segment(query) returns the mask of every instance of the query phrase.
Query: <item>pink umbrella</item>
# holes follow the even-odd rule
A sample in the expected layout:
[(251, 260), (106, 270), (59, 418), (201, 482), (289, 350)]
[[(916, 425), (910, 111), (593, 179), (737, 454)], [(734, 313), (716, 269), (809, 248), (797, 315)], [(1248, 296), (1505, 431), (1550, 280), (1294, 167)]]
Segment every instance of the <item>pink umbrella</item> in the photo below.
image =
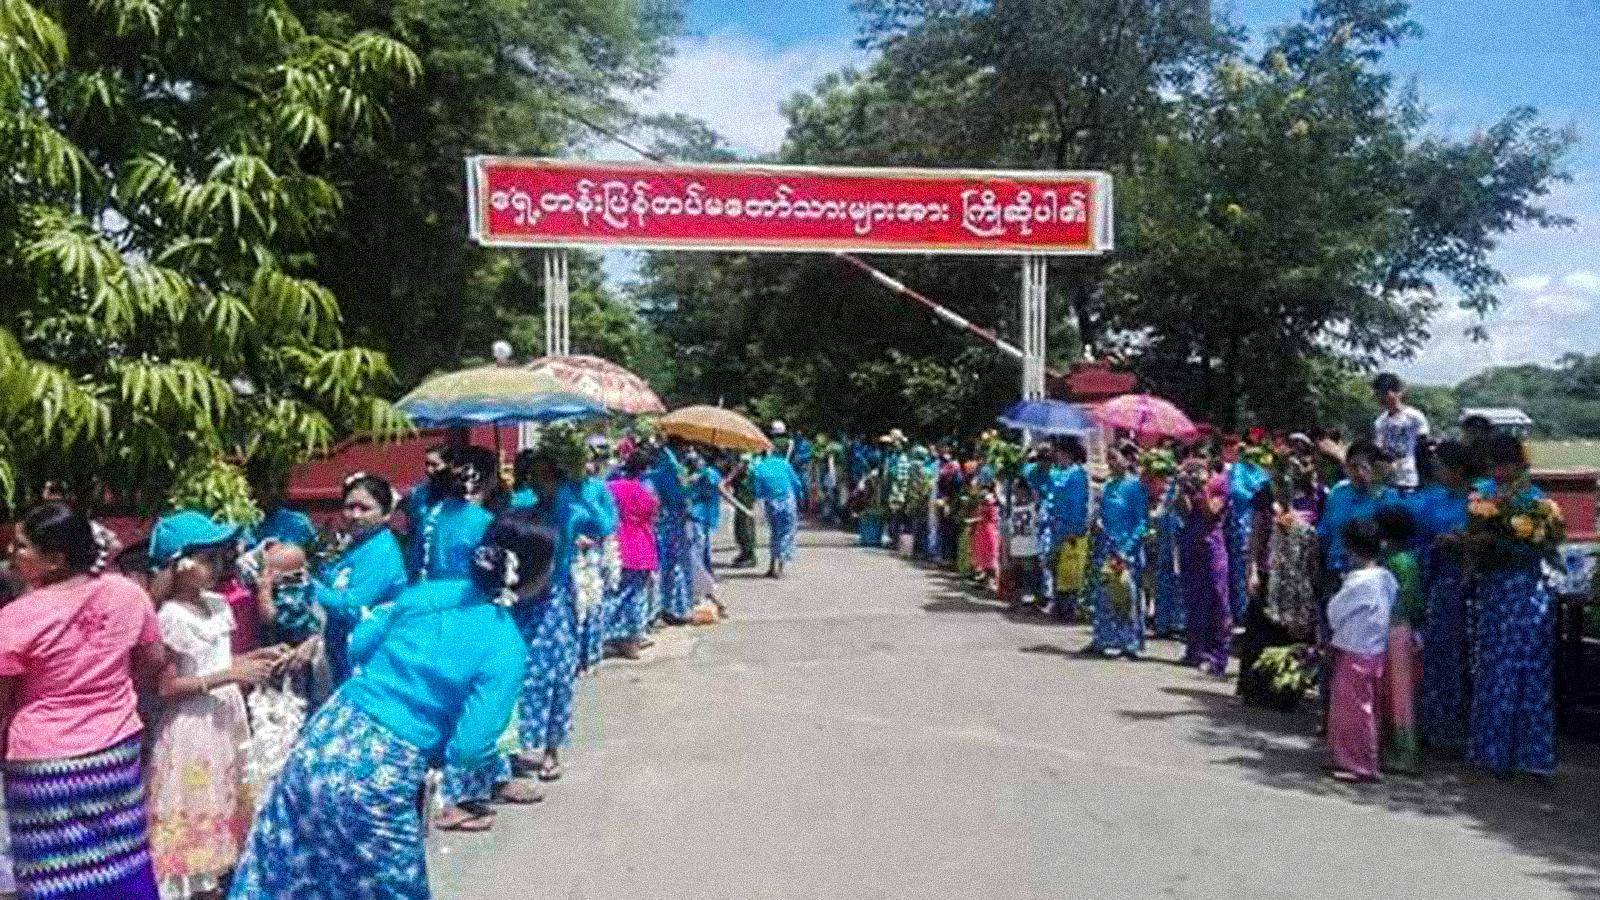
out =
[(666, 411), (664, 404), (644, 380), (623, 367), (602, 358), (584, 355), (542, 357), (527, 364), (530, 369), (545, 372), (557, 379), (567, 390), (586, 396), (602, 404), (610, 411), (631, 415), (661, 414)]
[(1140, 437), (1172, 437), (1184, 440), (1195, 436), (1199, 432), (1191, 420), (1171, 402), (1149, 394), (1127, 394), (1110, 399), (1094, 410), (1094, 416), (1104, 428), (1130, 431)]

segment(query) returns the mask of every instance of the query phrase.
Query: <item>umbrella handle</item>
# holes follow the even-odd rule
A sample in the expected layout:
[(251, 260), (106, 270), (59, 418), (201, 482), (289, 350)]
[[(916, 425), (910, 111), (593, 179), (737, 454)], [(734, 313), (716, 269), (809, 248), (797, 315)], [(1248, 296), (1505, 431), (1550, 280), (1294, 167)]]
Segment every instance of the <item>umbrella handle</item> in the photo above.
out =
[(719, 494), (738, 510), (751, 518), (755, 518), (756, 514), (733, 496), (729, 491), (725, 483), (718, 485)]

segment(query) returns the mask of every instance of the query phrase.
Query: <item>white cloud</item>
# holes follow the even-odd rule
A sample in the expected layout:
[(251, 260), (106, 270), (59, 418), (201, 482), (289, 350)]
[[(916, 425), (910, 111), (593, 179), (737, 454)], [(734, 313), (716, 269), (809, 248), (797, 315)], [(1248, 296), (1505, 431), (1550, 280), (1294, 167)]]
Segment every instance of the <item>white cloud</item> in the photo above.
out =
[(704, 120), (736, 149), (745, 154), (771, 153), (781, 146), (787, 124), (779, 106), (797, 92), (811, 88), (822, 76), (846, 66), (863, 62), (866, 56), (845, 37), (783, 47), (733, 31), (717, 31), (705, 36), (686, 37), (680, 41), (659, 86), (642, 98), (641, 107), (650, 112), (686, 114)]
[(1549, 275), (1532, 275), (1510, 279), (1510, 285), (1517, 290), (1531, 294), (1543, 291), (1550, 286), (1552, 279)]
[(1556, 317), (1574, 317), (1588, 312), (1592, 307), (1592, 303), (1585, 299), (1571, 294), (1559, 293), (1542, 294), (1534, 298), (1531, 305), (1534, 310)]
[(1570, 288), (1590, 293), (1600, 293), (1600, 273), (1587, 270), (1578, 270), (1570, 273), (1563, 279), (1563, 283)]
[(1453, 298), (1447, 299), (1448, 306), (1434, 322), (1434, 336), (1413, 361), (1395, 367), (1406, 379), (1419, 383), (1452, 384), (1487, 368), (1531, 363), (1549, 365), (1565, 353), (1600, 354), (1600, 317), (1596, 314), (1594, 301), (1569, 291), (1553, 291), (1531, 297), (1510, 294), (1504, 297), (1501, 307), (1483, 322), (1489, 339), (1473, 342), (1464, 332), (1474, 319), (1469, 314), (1453, 312)]

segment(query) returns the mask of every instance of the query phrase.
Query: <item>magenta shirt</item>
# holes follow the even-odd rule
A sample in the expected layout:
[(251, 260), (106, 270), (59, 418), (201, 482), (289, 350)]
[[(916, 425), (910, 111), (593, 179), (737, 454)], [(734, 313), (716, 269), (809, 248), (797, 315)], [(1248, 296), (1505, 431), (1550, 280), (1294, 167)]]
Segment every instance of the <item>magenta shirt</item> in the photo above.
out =
[(236, 577), (228, 580), (216, 589), (228, 604), (233, 614), (235, 625), (230, 637), (230, 648), (233, 655), (239, 657), (261, 647), (262, 622), (255, 592)]
[(620, 519), (618, 535), (623, 570), (653, 571), (659, 568), (654, 523), (660, 504), (659, 499), (641, 480), (622, 478), (607, 483), (618, 508)]

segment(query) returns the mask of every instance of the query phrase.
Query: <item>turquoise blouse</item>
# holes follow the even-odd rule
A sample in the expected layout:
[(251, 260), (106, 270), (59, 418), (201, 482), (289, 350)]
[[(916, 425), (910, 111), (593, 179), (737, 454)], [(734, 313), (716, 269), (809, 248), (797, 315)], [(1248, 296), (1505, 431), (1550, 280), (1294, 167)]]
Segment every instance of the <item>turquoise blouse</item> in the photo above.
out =
[(1362, 491), (1347, 479), (1334, 486), (1325, 500), (1323, 512), (1317, 523), (1318, 536), (1322, 543), (1326, 569), (1343, 574), (1349, 564), (1343, 541), (1343, 529), (1352, 521), (1374, 518), (1380, 509), (1400, 503), (1400, 496), (1394, 488), (1387, 485), (1375, 485), (1373, 489)]
[(446, 579), (465, 578), (470, 575), (472, 558), (494, 518), (488, 511), (463, 499), (452, 498), (433, 504), (424, 512), (412, 539), (419, 547), (412, 560), (413, 569), (410, 574), (416, 579)]
[(409, 579), (400, 546), (392, 530), (381, 527), (354, 543), (328, 564), (310, 584), (312, 599), (327, 611), (327, 633), (330, 664), (339, 680), (349, 676), (346, 642), (362, 611), (393, 600), (407, 585)]
[(784, 457), (768, 454), (758, 459), (751, 468), (751, 475), (756, 499), (776, 501), (789, 496), (800, 496), (804, 491), (803, 485), (791, 464)]
[(1053, 538), (1083, 536), (1087, 531), (1088, 524), (1089, 492), (1088, 474), (1082, 465), (1075, 465), (1067, 467), (1051, 467), (1045, 480), (1045, 503), (1054, 528), (1061, 532)]
[(580, 487), (580, 495), (592, 519), (588, 536), (601, 539), (615, 535), (620, 524), (620, 514), (614, 498), (603, 479), (595, 476), (589, 476), (584, 479)]
[(340, 689), (342, 695), (399, 737), (437, 761), (472, 769), (491, 758), (514, 710), (527, 668), (527, 645), (514, 624), (509, 609), (497, 605), (468, 579), (441, 579), (415, 585), (405, 590), (393, 603), (379, 607), (355, 629), (348, 652), (357, 672)]
[(1127, 475), (1108, 482), (1103, 491), (1100, 507), (1101, 524), (1113, 548), (1122, 556), (1131, 557), (1136, 553), (1148, 529), (1148, 495), (1141, 480), (1137, 476)]
[(705, 525), (714, 532), (721, 523), (722, 500), (719, 490), (723, 475), (713, 466), (708, 463), (695, 473), (691, 481), (689, 490), (693, 501), (692, 512), (693, 518)]
[(1440, 484), (1429, 484), (1403, 501), (1415, 520), (1419, 547), (1426, 549), (1441, 535), (1463, 531), (1467, 525), (1469, 492), (1464, 490), (1456, 492)]

